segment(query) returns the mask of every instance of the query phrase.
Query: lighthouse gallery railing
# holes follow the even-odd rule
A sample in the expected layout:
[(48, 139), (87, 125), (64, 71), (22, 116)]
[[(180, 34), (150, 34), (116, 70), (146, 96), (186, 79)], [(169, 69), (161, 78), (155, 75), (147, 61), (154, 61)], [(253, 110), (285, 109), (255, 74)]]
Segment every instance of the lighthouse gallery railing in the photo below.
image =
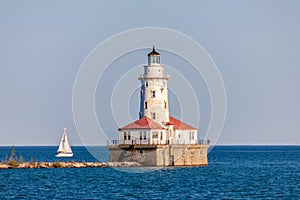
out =
[(195, 142), (191, 143), (189, 139), (188, 141), (183, 139), (173, 140), (164, 140), (166, 141), (153, 140), (147, 139), (149, 140), (107, 140), (107, 145), (118, 145), (122, 144), (133, 145), (158, 145), (179, 144), (199, 144), (208, 145), (210, 144), (210, 140), (207, 140), (201, 139)]

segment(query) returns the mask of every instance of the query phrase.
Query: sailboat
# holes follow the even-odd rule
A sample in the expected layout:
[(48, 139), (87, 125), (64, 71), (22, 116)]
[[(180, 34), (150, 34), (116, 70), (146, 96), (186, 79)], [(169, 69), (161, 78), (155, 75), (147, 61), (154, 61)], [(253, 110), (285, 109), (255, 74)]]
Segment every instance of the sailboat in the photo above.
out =
[(64, 128), (64, 132), (60, 142), (60, 144), (56, 154), (55, 157), (72, 157), (73, 155), (73, 153), (70, 146), (68, 141), (67, 136), (66, 128)]

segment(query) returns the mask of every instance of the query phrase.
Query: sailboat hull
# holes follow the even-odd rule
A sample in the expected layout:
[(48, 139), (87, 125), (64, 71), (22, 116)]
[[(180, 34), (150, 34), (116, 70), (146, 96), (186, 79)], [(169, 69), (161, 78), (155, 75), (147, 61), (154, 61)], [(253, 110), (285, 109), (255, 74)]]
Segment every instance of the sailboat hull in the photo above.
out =
[(60, 154), (56, 154), (55, 157), (72, 157), (73, 155), (73, 153), (58, 153)]

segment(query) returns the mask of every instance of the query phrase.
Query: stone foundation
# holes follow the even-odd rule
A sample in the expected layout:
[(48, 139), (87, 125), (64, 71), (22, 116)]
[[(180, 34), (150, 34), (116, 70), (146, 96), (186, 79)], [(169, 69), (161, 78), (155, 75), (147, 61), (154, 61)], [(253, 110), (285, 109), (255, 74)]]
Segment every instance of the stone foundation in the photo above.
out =
[(192, 144), (188, 145), (184, 144), (168, 145), (147, 145), (139, 144), (131, 145), (121, 144), (119, 145), (109, 145), (108, 148), (110, 152), (110, 162), (136, 162), (144, 166), (204, 166), (208, 165), (207, 152), (209, 145), (201, 144)]

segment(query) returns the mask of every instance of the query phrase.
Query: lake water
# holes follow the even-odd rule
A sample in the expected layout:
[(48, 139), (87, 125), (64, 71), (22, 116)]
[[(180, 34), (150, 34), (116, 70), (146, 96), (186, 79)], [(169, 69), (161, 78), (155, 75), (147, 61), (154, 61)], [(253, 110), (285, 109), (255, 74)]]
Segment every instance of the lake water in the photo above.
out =
[[(30, 169), (0, 170), (0, 199), (123, 199), (300, 199), (300, 146), (216, 146), (209, 154), (209, 167), (170, 167), (143, 173), (128, 173), (110, 168), (57, 169)], [(22, 154), (26, 162), (32, 159), (39, 161), (73, 160), (78, 161), (97, 161), (84, 147), (73, 147), (74, 157), (69, 159), (59, 159), (54, 157), (57, 147), (16, 147), (17, 155)], [(101, 161), (108, 161), (108, 150), (104, 147), (93, 147), (93, 153), (98, 155)], [(0, 147), (0, 158), (4, 158), (9, 153), (10, 147)], [(131, 171), (147, 171), (147, 169), (138, 169), (132, 168)]]

